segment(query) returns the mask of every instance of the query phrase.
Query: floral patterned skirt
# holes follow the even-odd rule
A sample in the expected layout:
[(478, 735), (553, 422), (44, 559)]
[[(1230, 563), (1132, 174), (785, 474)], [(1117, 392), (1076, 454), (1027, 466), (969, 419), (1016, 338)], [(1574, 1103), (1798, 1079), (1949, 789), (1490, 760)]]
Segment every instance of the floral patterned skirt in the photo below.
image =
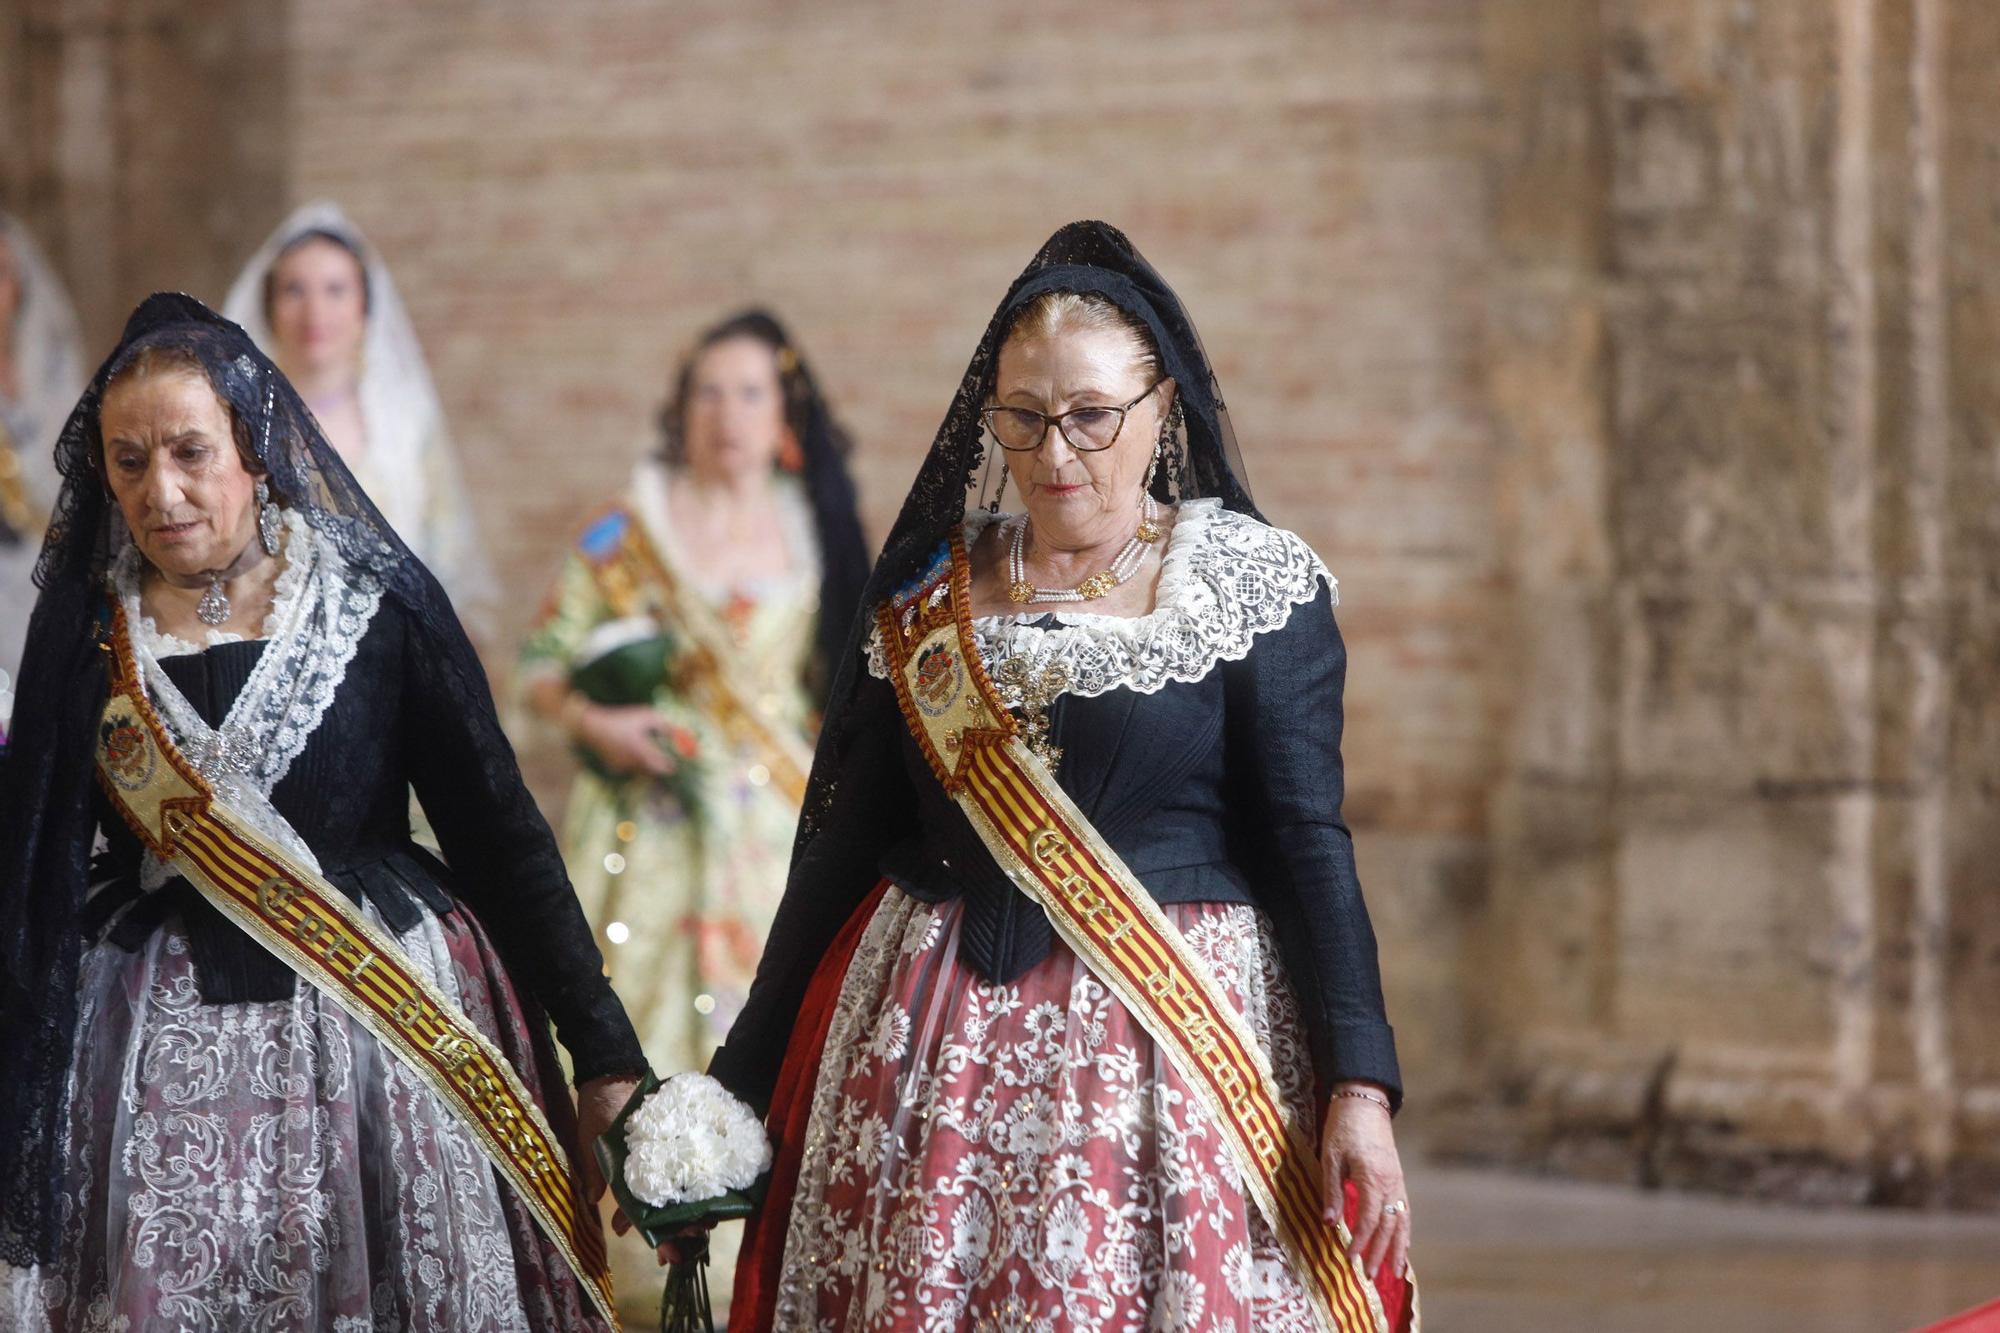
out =
[[(57, 1265), (11, 1276), (5, 1302), (22, 1327), (81, 1333), (174, 1329), (262, 1333), (602, 1329), (564, 1263), (467, 1134), (405, 1067), (336, 1007), (303, 983), (288, 1001), (204, 1004), (178, 917), (171, 919), (134, 952), (106, 942), (85, 951), (71, 1082), (63, 1231)], [(409, 955), (509, 1057), (562, 1135), (573, 1135), (573, 1120), (547, 1040), (537, 1040), (485, 935), (467, 915), (427, 915), (399, 940)]]
[[(884, 895), (848, 970), (821, 1065), (786, 1239), (774, 1326), (802, 1330), (1205, 1330), (1282, 1333), (1314, 1327), (1305, 1294), (1243, 1186), (1221, 1137), (1140, 1023), (1060, 941), (1040, 964), (1005, 986), (986, 983), (958, 955), (959, 904), (922, 904), (893, 889)], [(1210, 964), (1269, 1054), (1288, 1102), (1310, 1123), (1311, 1072), (1300, 1019), (1265, 918), (1244, 905), (1198, 903), (1165, 908), (1198, 955)]]

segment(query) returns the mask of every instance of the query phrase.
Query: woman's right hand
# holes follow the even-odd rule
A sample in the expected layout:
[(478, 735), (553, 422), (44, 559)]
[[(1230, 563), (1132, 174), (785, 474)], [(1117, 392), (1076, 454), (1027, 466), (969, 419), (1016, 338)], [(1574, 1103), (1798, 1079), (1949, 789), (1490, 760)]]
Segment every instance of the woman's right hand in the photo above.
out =
[(582, 709), (574, 722), (575, 740), (589, 748), (612, 772), (624, 775), (663, 776), (673, 771), (675, 762), (662, 742), (668, 733), (668, 724), (655, 709), (647, 705), (609, 706), (592, 704)]

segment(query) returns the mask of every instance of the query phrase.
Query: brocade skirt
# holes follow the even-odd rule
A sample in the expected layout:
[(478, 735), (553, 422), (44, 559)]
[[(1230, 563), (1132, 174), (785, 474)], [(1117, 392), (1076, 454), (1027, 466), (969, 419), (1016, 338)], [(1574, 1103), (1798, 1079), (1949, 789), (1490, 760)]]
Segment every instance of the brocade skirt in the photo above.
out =
[[(266, 1333), (603, 1329), (554, 1246), (431, 1091), (339, 1009), (303, 983), (287, 1001), (204, 1004), (178, 917), (172, 917), (134, 952), (105, 941), (87, 949), (81, 967), (79, 1020), (70, 1079), (63, 1231), (57, 1265), (13, 1277), (4, 1302), (21, 1326), (71, 1333), (183, 1329)], [(424, 919), (399, 939), (405, 951), (507, 1055), (563, 1138), (573, 1138), (573, 1115), (550, 1044), (526, 1013), (483, 931), (464, 911)]]
[[(1215, 1330), (1230, 1333), (1301, 1333), (1314, 1328), (1305, 1294), (1243, 1186), (1222, 1138), (1141, 1024), (1060, 941), (1040, 964), (1007, 985), (988, 984), (958, 955), (959, 904), (925, 905), (891, 888), (883, 895), (847, 970), (820, 1065), (777, 1283), (775, 1327), (782, 1330)], [(1268, 919), (1245, 905), (1190, 903), (1164, 909), (1245, 1015), (1271, 1059), (1287, 1101), (1311, 1125), (1311, 1070), (1299, 1010), (1282, 972)]]

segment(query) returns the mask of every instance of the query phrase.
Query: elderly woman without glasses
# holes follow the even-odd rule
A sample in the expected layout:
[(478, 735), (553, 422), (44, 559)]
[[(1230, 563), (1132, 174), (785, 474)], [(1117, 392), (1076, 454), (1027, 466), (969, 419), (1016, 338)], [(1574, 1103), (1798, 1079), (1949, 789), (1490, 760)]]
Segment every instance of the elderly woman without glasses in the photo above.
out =
[[(368, 502), (287, 381), (239, 329), (185, 296), (153, 296), (138, 309), (57, 444), (65, 484), (45, 543), (21, 684), (21, 723), (0, 784), (0, 1245), (11, 1307), (39, 1328), (496, 1329), (604, 1328), (610, 1318), (601, 1233), (569, 1152), (605, 1125), (644, 1062), (544, 824), (523, 787), (472, 651), (440, 587)], [(432, 819), (449, 867), (411, 844), (406, 792), (414, 785)], [(541, 1013), (569, 1047), (582, 1095), (573, 1120)]]
[[(1009, 292), (989, 326), (878, 564), (826, 720), (787, 892), (748, 1003), (709, 1072), (766, 1116), (778, 1151), (766, 1203), (737, 1274), (736, 1327), (1401, 1330), (1415, 1322), (1405, 1263), (1410, 1224), (1390, 1122), (1401, 1086), (1341, 801), (1340, 714), (1345, 662), (1327, 570), (1299, 538), (1262, 522), (1247, 492), (1218, 389), (1185, 310), (1118, 231), (1088, 222), (1057, 232)], [(984, 464), (993, 503), (965, 514), (966, 489)], [(1009, 482), (1023, 512), (998, 513)]]

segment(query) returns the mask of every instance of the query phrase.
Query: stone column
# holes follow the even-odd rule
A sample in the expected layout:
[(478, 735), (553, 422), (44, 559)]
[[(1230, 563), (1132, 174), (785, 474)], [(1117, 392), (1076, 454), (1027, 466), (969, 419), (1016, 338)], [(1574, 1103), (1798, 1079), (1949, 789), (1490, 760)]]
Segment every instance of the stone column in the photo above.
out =
[[(1493, 1090), (1518, 1113), (1457, 1137), (1463, 1145), (1596, 1174), (1823, 1197), (1930, 1198), (1976, 1189), (1992, 1138), (1991, 1056), (1971, 1083), (1962, 1025), (1993, 990), (1991, 872), (1979, 863), (1996, 817), (1991, 751), (1958, 740), (1991, 714), (1991, 610), (1993, 522), (1990, 152), (2000, 120), (1973, 56), (2000, 41), (2000, 10), (1942, 0), (1844, 0), (1827, 4), (1613, 0), (1561, 27), (1595, 52), (1515, 58), (1520, 25), (1556, 22), (1547, 5), (1509, 6), (1490, 49), (1503, 107), (1496, 175), (1502, 229), (1514, 199), (1535, 213), (1528, 242), (1511, 247), (1503, 291), (1557, 292), (1588, 340), (1552, 341), (1529, 299), (1502, 307), (1491, 330), (1495, 396), (1517, 444), (1516, 613), (1525, 644), (1507, 771), (1495, 805), (1496, 871), (1485, 1009), (1494, 1037)], [(1551, 135), (1547, 107), (1566, 101), (1582, 131)], [(1529, 437), (1569, 429), (1571, 445)]]

